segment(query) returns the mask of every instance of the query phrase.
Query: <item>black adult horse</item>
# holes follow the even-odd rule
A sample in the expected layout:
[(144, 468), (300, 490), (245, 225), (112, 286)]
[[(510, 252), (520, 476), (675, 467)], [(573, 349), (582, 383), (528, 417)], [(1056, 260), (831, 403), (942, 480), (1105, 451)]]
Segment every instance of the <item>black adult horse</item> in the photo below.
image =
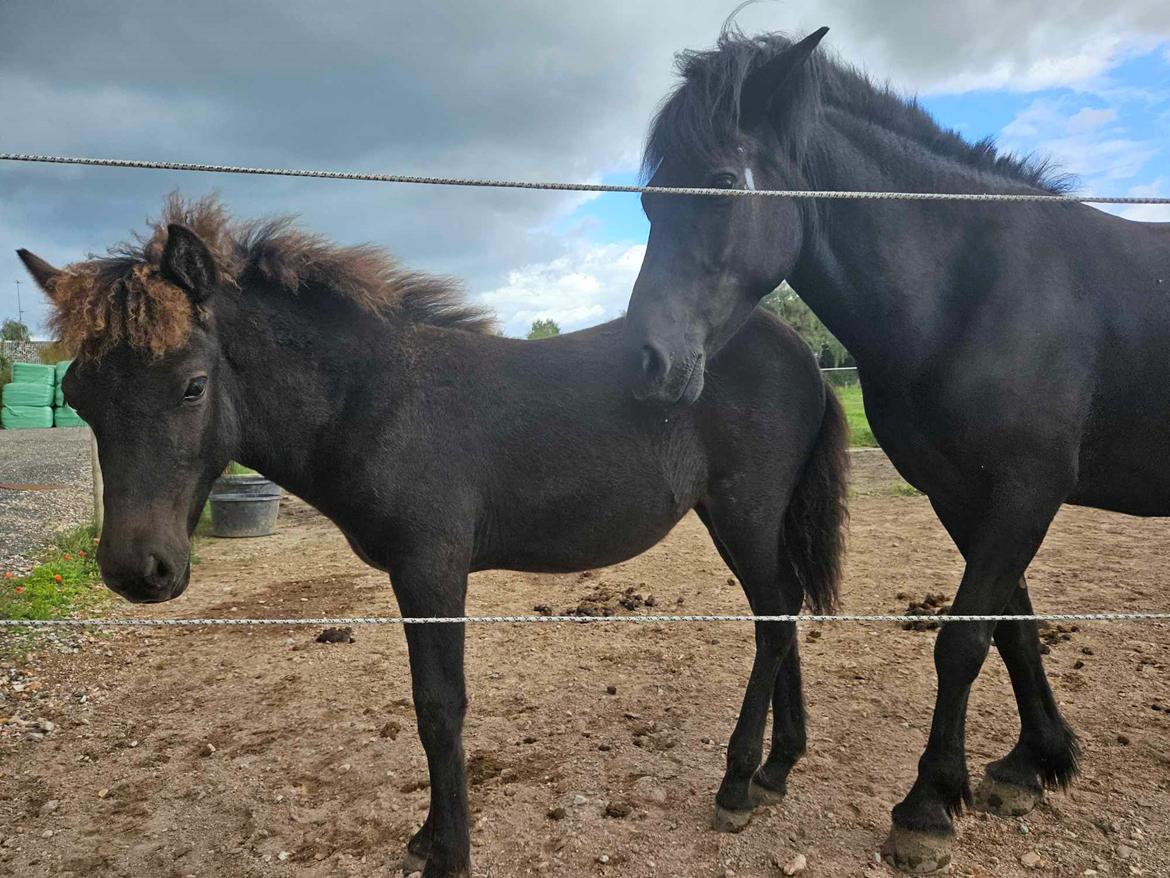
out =
[[(401, 611), (408, 617), (463, 616), (469, 570), (575, 571), (622, 561), (656, 544), (689, 509), (696, 509), (758, 614), (793, 614), (805, 599), (819, 611), (833, 606), (839, 578), (846, 456), (843, 415), (806, 346), (793, 332), (761, 312), (711, 365), (712, 389), (698, 406), (678, 410), (649, 408), (630, 399), (620, 375), (621, 321), (540, 343), (497, 338), (482, 314), (462, 304), (450, 282), (405, 271), (376, 248), (340, 248), (282, 223), (232, 224), (212, 200), (188, 206), (173, 198), (163, 221), (142, 242), (58, 271), (25, 250), (19, 256), (55, 305), (54, 326), (80, 356), (65, 376), (64, 395), (95, 429), (105, 480), (105, 528), (97, 559), (109, 587), (134, 602), (164, 601), (182, 594), (190, 579), (189, 539), (213, 481), (231, 458), (258, 469), (317, 507), (341, 528), (360, 557), (389, 574)], [(406, 627), (419, 731), (430, 769), (431, 806), (425, 825), (409, 842), (406, 871), (421, 867), (428, 878), (469, 874), (469, 828), (461, 731), (465, 707), (463, 624), (438, 623)], [(717, 800), (717, 824), (742, 827), (756, 802), (783, 795), (787, 773), (806, 745), (794, 624), (758, 624), (755, 659)], [(769, 702), (774, 706), (774, 741), (766, 764), (760, 765)]]
[[(952, 609), (963, 614), (1031, 614), (1024, 574), (1060, 504), (1072, 503), (1142, 515), (1170, 515), (1170, 226), (1130, 222), (1083, 205), (707, 198), (647, 194), (642, 201), (651, 224), (648, 249), (630, 301), (626, 338), (636, 395), (673, 403), (700, 398), (704, 362), (735, 334), (761, 297), (787, 277), (858, 362), (867, 412), (876, 437), (906, 480), (925, 492), (968, 564)], [(644, 169), (655, 186), (935, 192), (1060, 193), (1064, 184), (1044, 164), (997, 154), (990, 141), (972, 144), (941, 128), (917, 105), (873, 84), (857, 71), (814, 52), (824, 28), (796, 44), (775, 34), (752, 38), (725, 31), (715, 50), (681, 55), (682, 83), (661, 109), (649, 136)], [(1006, 757), (991, 764), (975, 799), (998, 813), (1026, 813), (1046, 788), (1067, 784), (1077, 771), (1078, 743), (1061, 716), (1043, 672), (1035, 623), (949, 624), (938, 635), (935, 656), (939, 685), (933, 725), (914, 788), (895, 809), (888, 851), (900, 868), (925, 872), (947, 863), (953, 816), (971, 799), (964, 749), (966, 700), (993, 638), (1010, 674), (1022, 723), (1018, 743)]]

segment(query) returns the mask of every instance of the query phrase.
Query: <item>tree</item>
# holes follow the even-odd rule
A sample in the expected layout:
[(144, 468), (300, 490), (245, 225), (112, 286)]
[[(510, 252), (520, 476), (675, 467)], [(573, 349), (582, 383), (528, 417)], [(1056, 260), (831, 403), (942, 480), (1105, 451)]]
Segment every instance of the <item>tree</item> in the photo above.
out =
[(844, 347), (830, 332), (790, 286), (786, 282), (761, 300), (761, 306), (775, 315), (796, 330), (812, 349), (821, 367), (828, 368), (855, 365), (852, 357)]
[(560, 334), (560, 328), (556, 321), (551, 319), (539, 319), (532, 322), (527, 338), (530, 339), (538, 339), (556, 336)]
[(15, 320), (6, 319), (0, 327), (0, 340), (11, 341), (30, 341), (30, 335), (28, 327), (24, 324)]

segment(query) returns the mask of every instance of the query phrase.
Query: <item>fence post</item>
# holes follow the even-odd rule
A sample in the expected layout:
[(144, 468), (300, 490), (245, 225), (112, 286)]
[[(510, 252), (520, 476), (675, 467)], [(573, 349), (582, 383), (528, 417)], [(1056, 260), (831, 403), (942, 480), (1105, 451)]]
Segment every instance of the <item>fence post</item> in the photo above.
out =
[(100, 465), (96, 438), (91, 428), (89, 428), (91, 465), (93, 480), (93, 516), (96, 533), (99, 537), (102, 532), (104, 521), (104, 483)]

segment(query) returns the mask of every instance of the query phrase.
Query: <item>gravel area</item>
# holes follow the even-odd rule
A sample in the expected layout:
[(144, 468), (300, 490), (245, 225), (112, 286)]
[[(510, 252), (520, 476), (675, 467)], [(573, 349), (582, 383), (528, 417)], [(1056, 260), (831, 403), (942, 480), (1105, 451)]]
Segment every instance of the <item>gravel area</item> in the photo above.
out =
[(92, 517), (92, 478), (89, 448), (89, 429), (0, 430), (0, 574), (11, 570), (21, 575), (31, 569), (37, 554), (58, 532), (86, 522)]

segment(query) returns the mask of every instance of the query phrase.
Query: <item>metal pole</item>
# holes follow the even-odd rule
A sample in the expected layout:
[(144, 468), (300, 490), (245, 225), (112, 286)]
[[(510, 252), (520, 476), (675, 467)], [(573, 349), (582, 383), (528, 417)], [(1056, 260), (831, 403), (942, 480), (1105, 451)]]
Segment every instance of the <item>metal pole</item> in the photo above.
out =
[(104, 483), (100, 463), (96, 438), (91, 428), (89, 427), (91, 464), (93, 479), (93, 505), (94, 509), (93, 516), (96, 533), (100, 537), (103, 528), (104, 520), (104, 503), (103, 499), (104, 489)]
[(18, 304), (18, 322), (23, 325), (23, 313), (20, 292), (21, 280), (15, 280)]

